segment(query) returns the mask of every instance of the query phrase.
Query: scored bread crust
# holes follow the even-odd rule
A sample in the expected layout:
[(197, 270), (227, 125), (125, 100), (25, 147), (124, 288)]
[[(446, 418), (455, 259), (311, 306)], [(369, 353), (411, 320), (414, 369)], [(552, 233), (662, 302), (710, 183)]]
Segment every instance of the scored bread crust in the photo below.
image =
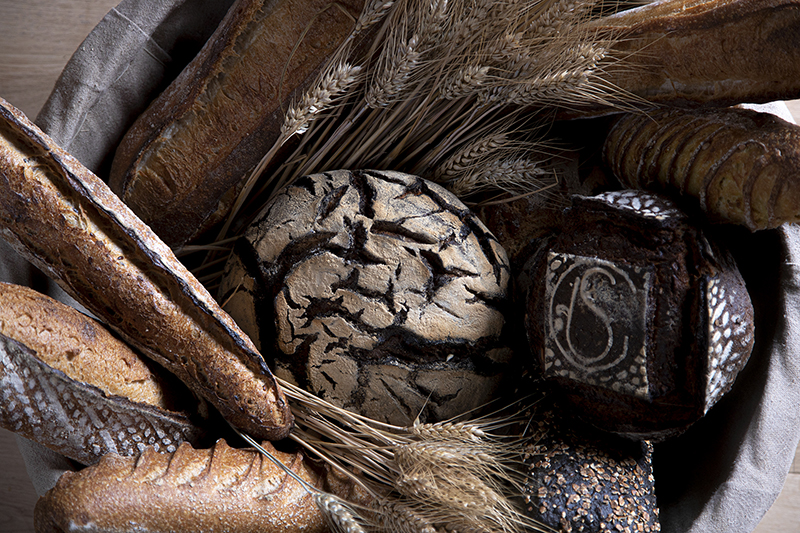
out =
[[(252, 449), (233, 449), (220, 439), (212, 449), (196, 449), (183, 444), (173, 454), (160, 454), (147, 451), (138, 459), (108, 455), (95, 465), (78, 472), (68, 472), (62, 475), (55, 486), (37, 501), (34, 513), (36, 533), (49, 533), (75, 531), (129, 533), (145, 531), (151, 533), (175, 531), (287, 533), (322, 533), (326, 528), (324, 517), (307, 491), (270, 460)], [(267, 443), (266, 448), (297, 475), (313, 486), (319, 486), (323, 479), (309, 467), (302, 455), (279, 452)]]
[(349, 35), (365, 0), (342, 0), (332, 3), (326, 0), (240, 0), (235, 3), (200, 53), (134, 123), (122, 140), (115, 155), (109, 179), (110, 186), (168, 245), (178, 248), (190, 240), (219, 205), (225, 193), (233, 189), (259, 161), (278, 137), (286, 110), (315, 79), (320, 69)]
[(181, 442), (199, 443), (206, 432), (183, 413), (172, 412), (144, 403), (131, 401), (121, 396), (109, 395), (96, 386), (73, 379), (39, 359), (35, 351), (21, 342), (0, 333), (0, 426), (82, 464), (93, 464), (108, 452), (137, 457), (146, 448), (161, 452), (173, 451)]
[(753, 231), (777, 227), (783, 224), (800, 222), (800, 187), (796, 175), (800, 160), (800, 127), (771, 114), (733, 107), (720, 109), (686, 110), (669, 108), (655, 109), (646, 114), (623, 114), (614, 121), (603, 148), (604, 159), (615, 176), (626, 186), (681, 194), (695, 199), (711, 220), (742, 225)]
[(209, 400), (227, 421), (258, 439), (276, 440), (286, 437), (294, 424), (291, 411), (271, 372), (251, 341), (162, 241), (109, 190), (107, 186), (12, 106), (0, 98), (0, 233), (17, 251), (57, 282), (64, 290), (135, 347), (170, 370), (199, 395)]

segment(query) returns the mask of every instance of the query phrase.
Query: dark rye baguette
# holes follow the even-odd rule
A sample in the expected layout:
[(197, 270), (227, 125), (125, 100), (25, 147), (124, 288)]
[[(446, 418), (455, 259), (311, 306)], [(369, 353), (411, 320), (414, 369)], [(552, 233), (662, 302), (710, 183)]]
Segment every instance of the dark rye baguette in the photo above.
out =
[(258, 439), (283, 439), (292, 428), (293, 417), (272, 373), (250, 340), (157, 236), (110, 191), (106, 184), (58, 146), (20, 112), (0, 98), (0, 233), (16, 250), (62, 286), (64, 290), (136, 348), (170, 370), (200, 396), (208, 399), (230, 423)]
[[(37, 502), (34, 513), (34, 524), (36, 533), (65, 533), (73, 531), (86, 533), (183, 532), (200, 532), (321, 533), (327, 530), (325, 519), (309, 493), (275, 464), (255, 450), (231, 448), (222, 439), (211, 449), (196, 449), (182, 444), (174, 454), (159, 454), (147, 451), (138, 460), (111, 455), (106, 456), (98, 463), (79, 472), (68, 472), (61, 476), (56, 485)], [(302, 455), (279, 452), (267, 443), (266, 448), (297, 475), (313, 486), (329, 490), (325, 476), (311, 469)]]
[(259, 161), (278, 137), (285, 113), (293, 101), (314, 82), (320, 69), (350, 34), (365, 0), (344, 0), (333, 3), (326, 0), (238, 0), (198, 55), (136, 121), (121, 141), (114, 158), (109, 180), (110, 187), (170, 246), (178, 248), (191, 239), (217, 209), (225, 193), (233, 189)]
[(162, 452), (174, 451), (181, 442), (198, 443), (205, 431), (189, 417), (194, 413), (176, 410), (179, 403), (188, 404), (189, 398), (171, 398), (182, 392), (191, 398), (191, 393), (162, 376), (127, 346), (95, 321), (72, 308), (25, 287), (2, 283), (0, 289), (0, 426), (45, 446), (82, 464), (93, 464), (108, 452), (137, 457), (147, 446)]

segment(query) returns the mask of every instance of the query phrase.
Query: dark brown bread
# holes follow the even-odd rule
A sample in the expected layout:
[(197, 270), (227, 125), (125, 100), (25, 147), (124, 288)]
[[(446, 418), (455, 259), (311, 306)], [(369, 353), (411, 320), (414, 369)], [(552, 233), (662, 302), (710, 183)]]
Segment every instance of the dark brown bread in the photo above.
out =
[[(324, 517), (307, 491), (271, 461), (256, 451), (231, 448), (221, 439), (213, 448), (198, 450), (184, 444), (171, 454), (144, 453), (138, 460), (109, 454), (95, 465), (78, 472), (67, 472), (36, 504), (34, 517), (36, 533), (64, 533), (75, 531), (100, 533), (169, 532), (286, 533), (320, 533), (327, 529)], [(297, 475), (312, 486), (323, 487), (325, 479), (310, 468), (302, 455), (278, 452), (267, 443), (266, 448)]]
[(350, 33), (364, 4), (364, 0), (348, 0), (332, 3), (327, 0), (238, 0), (201, 52), (137, 120), (123, 139), (115, 156), (109, 182), (113, 190), (170, 246), (179, 247), (189, 240), (217, 208), (223, 196), (252, 169), (278, 137), (285, 113), (292, 102), (313, 82), (318, 71)]
[(594, 533), (613, 531), (624, 533), (653, 533), (661, 531), (652, 464), (653, 446), (649, 441), (636, 442), (589, 428), (564, 416), (563, 411), (552, 406), (538, 405), (530, 427), (530, 443), (524, 448), (525, 480), (522, 491), (528, 515), (556, 531)]
[(292, 414), (271, 372), (253, 344), (160, 239), (119, 200), (100, 179), (85, 168), (7, 102), (0, 100), (0, 233), (20, 253), (56, 281), (79, 302), (138, 349), (172, 371), (193, 390), (213, 404), (228, 421), (256, 438), (277, 439), (285, 437), (293, 426)]
[(743, 279), (732, 257), (670, 199), (653, 193), (627, 190), (575, 198), (572, 207), (566, 211), (561, 231), (542, 240), (526, 266), (529, 291), (526, 318), (527, 331), (539, 375), (545, 378), (581, 418), (599, 428), (632, 437), (658, 440), (677, 435), (699, 419), (728, 391), (751, 354), (754, 341), (753, 307)]

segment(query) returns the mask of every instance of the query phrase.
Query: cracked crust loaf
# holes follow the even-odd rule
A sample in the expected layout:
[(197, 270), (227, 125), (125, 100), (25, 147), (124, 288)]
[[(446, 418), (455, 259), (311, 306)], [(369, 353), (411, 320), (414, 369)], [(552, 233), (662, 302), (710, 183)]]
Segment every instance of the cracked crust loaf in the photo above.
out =
[(509, 269), (505, 251), (481, 222), (457, 198), (436, 184), (406, 174), (380, 171), (337, 171), (303, 177), (277, 195), (237, 244), (220, 289), (220, 302), (267, 353), (275, 353), (274, 371), (331, 402), (380, 420), (409, 425), (418, 415), (432, 422), (470, 411), (493, 398), (512, 356), (502, 335)]

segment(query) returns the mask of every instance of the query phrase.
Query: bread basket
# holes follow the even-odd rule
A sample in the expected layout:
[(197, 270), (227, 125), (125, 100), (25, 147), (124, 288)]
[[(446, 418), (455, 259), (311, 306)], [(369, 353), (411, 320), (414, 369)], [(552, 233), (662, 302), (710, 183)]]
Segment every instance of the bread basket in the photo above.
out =
[[(800, 347), (800, 282), (800, 228), (788, 225), (779, 229), (738, 235), (733, 247), (756, 308), (756, 342), (754, 354), (729, 394), (685, 434), (656, 445), (654, 460), (657, 493), (663, 532), (708, 531), (751, 532), (780, 493), (800, 438), (800, 368), (794, 352)], [(70, 60), (36, 121), (53, 139), (101, 177), (106, 177), (116, 145), (133, 120), (183, 67), (214, 29), (232, 2), (206, 0), (124, 0), (100, 22)], [(48, 491), (63, 470), (71, 467), (67, 460), (33, 443), (19, 439), (20, 447), (38, 494)], [(31, 285), (65, 301), (69, 298), (1, 244), (0, 274), (3, 281)]]

